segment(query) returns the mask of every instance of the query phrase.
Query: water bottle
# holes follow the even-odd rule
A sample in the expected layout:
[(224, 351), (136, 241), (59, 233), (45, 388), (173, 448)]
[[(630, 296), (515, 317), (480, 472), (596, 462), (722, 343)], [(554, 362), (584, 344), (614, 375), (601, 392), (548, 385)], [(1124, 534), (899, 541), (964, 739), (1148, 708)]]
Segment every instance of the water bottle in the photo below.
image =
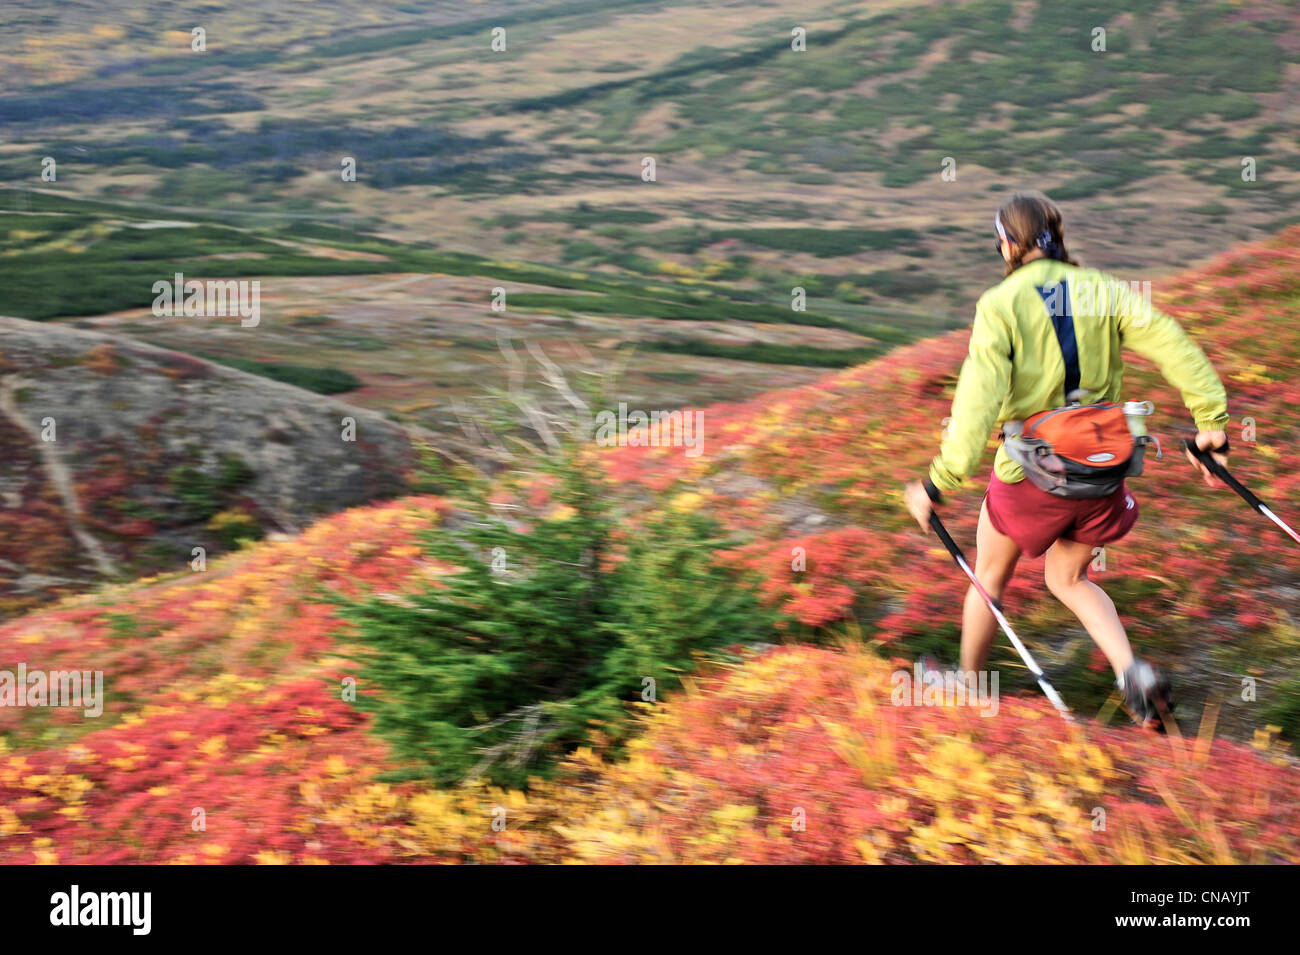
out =
[(1126, 401), (1122, 409), (1131, 432), (1135, 438), (1141, 438), (1147, 436), (1147, 430), (1145, 418), (1154, 412), (1154, 407), (1151, 401)]

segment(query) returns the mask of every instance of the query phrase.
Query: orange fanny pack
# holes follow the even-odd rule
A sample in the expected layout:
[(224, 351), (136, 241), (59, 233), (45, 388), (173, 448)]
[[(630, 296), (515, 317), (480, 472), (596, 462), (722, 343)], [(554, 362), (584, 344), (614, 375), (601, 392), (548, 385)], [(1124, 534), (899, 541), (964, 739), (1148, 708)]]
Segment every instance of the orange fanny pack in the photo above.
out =
[(1122, 405), (1111, 403), (1093, 404), (1074, 404), (1038, 413), (1021, 422), (1009, 422), (1004, 428), (1005, 446), (1010, 457), (1022, 466), (1028, 479), (1048, 493), (1067, 498), (1106, 497), (1119, 489), (1125, 477), (1142, 474), (1147, 437), (1133, 434)]
[(1073, 406), (1041, 412), (1026, 419), (1022, 433), (1025, 439), (1041, 439), (1049, 443), (1057, 455), (1084, 467), (1105, 468), (1128, 462), (1134, 451), (1134, 439), (1121, 405), (1105, 403)]

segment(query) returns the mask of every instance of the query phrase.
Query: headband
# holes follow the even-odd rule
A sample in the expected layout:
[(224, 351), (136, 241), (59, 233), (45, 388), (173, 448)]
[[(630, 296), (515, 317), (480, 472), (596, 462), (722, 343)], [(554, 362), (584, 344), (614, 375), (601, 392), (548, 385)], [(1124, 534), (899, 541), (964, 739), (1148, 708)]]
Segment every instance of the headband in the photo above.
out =
[[(1056, 258), (1056, 245), (1049, 230), (1045, 228), (1038, 235), (1035, 242), (1036, 246), (1044, 251), (1051, 257)], [(1002, 241), (1013, 242), (1006, 232), (1000, 220), (1000, 213), (996, 213), (994, 221), (995, 228)]]

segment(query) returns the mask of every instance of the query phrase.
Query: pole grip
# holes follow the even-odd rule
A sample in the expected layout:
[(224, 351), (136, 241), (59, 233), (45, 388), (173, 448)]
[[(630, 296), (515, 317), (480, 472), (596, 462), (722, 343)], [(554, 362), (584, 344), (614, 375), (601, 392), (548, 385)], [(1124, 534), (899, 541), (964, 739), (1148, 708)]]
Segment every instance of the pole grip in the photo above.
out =
[(965, 559), (961, 550), (949, 533), (936, 512), (932, 510), (929, 519), (929, 524), (954, 559)]
[(1215, 459), (1209, 451), (1201, 449), (1197, 446), (1194, 439), (1188, 438), (1183, 441), (1186, 449), (1216, 477), (1223, 481), (1246, 501), (1251, 506), (1258, 511), (1265, 511), (1265, 505), (1256, 495), (1243, 485), (1220, 463)]

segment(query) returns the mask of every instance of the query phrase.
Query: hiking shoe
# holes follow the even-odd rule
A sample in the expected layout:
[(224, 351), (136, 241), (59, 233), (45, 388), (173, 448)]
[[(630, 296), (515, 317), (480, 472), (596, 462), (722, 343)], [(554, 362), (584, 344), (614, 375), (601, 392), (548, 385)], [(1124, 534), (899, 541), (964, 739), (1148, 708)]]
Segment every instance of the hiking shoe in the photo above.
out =
[(1175, 705), (1168, 677), (1160, 670), (1141, 660), (1135, 659), (1116, 682), (1126, 710), (1138, 725), (1161, 732), (1165, 732), (1164, 717), (1171, 713)]
[(942, 674), (946, 672), (944, 668), (936, 656), (927, 653), (922, 655), (918, 660), (923, 675), (933, 672)]
[(946, 682), (954, 680), (965, 682), (967, 678), (965, 672), (960, 669), (960, 663), (955, 663), (950, 666), (943, 665), (937, 657), (928, 653), (923, 655), (917, 660), (920, 665), (923, 678), (928, 677), (932, 673), (937, 674)]

